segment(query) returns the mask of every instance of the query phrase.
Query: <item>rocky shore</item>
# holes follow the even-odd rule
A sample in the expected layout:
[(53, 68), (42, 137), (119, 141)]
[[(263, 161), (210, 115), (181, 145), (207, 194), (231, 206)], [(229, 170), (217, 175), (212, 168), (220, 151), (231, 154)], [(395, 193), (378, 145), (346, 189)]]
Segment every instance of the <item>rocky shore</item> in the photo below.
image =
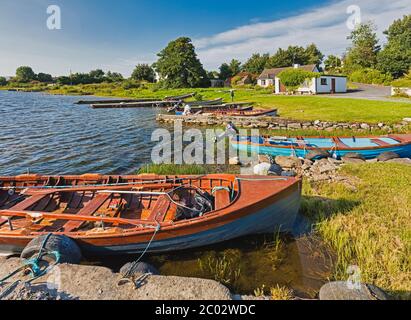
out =
[(349, 130), (361, 132), (367, 132), (377, 130), (381, 130), (390, 133), (396, 131), (400, 131), (410, 125), (411, 119), (405, 119), (401, 122), (397, 124), (387, 124), (382, 122), (377, 124), (361, 123), (349, 123), (322, 121), (318, 120), (314, 121), (300, 121), (277, 117), (260, 117), (256, 118), (207, 115), (180, 116), (165, 114), (159, 114), (157, 117), (157, 121), (161, 123), (166, 123), (173, 124), (174, 122), (181, 121), (187, 125), (214, 126), (220, 126), (225, 125), (230, 121), (234, 123), (237, 127), (242, 128), (268, 129), (273, 130), (289, 130), (293, 131), (298, 130), (312, 130), (333, 132), (337, 130)]
[[(138, 289), (134, 288), (133, 284), (129, 283), (122, 285), (118, 284), (122, 276), (107, 268), (94, 266), (62, 264), (56, 267), (48, 274), (30, 284), (18, 283), (10, 293), (1, 298), (5, 300), (232, 300), (233, 296), (227, 288), (215, 281), (202, 279), (159, 276), (149, 276)], [(0, 279), (21, 266), (22, 260), (17, 258), (7, 259), (0, 256)], [(5, 286), (0, 286), (0, 292), (4, 292)]]

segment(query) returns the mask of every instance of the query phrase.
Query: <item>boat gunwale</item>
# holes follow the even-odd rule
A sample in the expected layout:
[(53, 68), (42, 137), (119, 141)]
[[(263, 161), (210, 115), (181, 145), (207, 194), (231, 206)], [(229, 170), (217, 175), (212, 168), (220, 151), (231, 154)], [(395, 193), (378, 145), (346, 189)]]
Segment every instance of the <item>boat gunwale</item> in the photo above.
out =
[[(223, 176), (230, 177), (234, 177), (234, 182), (237, 181), (238, 185), (238, 191), (234, 200), (227, 206), (218, 210), (214, 210), (206, 215), (192, 219), (175, 222), (168, 222), (159, 224), (161, 228), (158, 233), (177, 232), (183, 229), (188, 230), (194, 226), (199, 227), (212, 221), (216, 224), (224, 224), (228, 222), (223, 219), (233, 214), (233, 210), (228, 210), (241, 200), (244, 196), (241, 191), (242, 187), (240, 181), (244, 176), (226, 175), (208, 175), (205, 177), (215, 176), (219, 177)], [(83, 241), (103, 240), (110, 241), (110, 239), (119, 238), (128, 238), (138, 236), (151, 236), (155, 229), (145, 227), (143, 228), (139, 227), (124, 230), (120, 233), (104, 234), (85, 234), (88, 232), (53, 232), (53, 234), (60, 235), (67, 235), (76, 240)], [(288, 183), (275, 192), (267, 193), (264, 197), (255, 202), (248, 202), (246, 206), (241, 206), (241, 211), (247, 211), (248, 208), (255, 206), (272, 198), (276, 198), (285, 195), (297, 185), (301, 185), (301, 179), (295, 178), (280, 178)], [(6, 239), (16, 238), (23, 241), (32, 239), (46, 233), (42, 232), (33, 232), (29, 235), (0, 235), (0, 243)], [(263, 177), (246, 176), (245, 179), (254, 177), (255, 179), (264, 181)], [(255, 213), (249, 213), (244, 216), (250, 215)]]
[[(411, 145), (411, 139), (408, 141), (399, 141), (399, 135), (389, 135), (385, 136), (367, 136), (355, 137), (358, 138), (379, 139), (380, 138), (389, 138), (394, 140), (399, 143), (386, 146), (364, 147), (336, 147), (335, 145), (330, 147), (312, 147), (300, 145), (287, 146), (275, 145), (270, 144), (266, 142), (263, 144), (254, 143), (249, 141), (235, 141), (233, 138), (231, 141), (233, 145), (241, 145), (254, 146), (275, 148), (284, 149), (312, 150), (322, 150), (329, 151), (331, 147), (331, 149), (335, 149), (341, 151), (349, 150), (352, 151), (380, 150), (393, 148), (394, 147), (403, 147)], [(353, 136), (350, 137), (348, 136), (330, 137), (322, 136), (305, 136), (304, 139), (326, 139), (333, 140), (333, 138), (341, 138), (346, 139), (353, 138)], [(260, 136), (267, 139), (271, 137), (265, 136)], [(290, 138), (295, 138), (293, 137), (287, 137)]]

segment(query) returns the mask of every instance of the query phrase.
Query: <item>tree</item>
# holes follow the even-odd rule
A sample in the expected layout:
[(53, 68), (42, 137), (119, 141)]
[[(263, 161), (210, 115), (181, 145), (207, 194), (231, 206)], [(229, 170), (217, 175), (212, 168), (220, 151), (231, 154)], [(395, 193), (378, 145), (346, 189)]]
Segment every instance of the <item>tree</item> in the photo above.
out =
[(124, 80), (124, 78), (122, 74), (120, 73), (108, 71), (106, 75), (106, 80), (110, 82), (119, 82)]
[(53, 77), (49, 74), (44, 73), (40, 73), (38, 74), (37, 75), (37, 80), (44, 83), (49, 83), (53, 82)]
[(185, 37), (181, 37), (169, 43), (167, 47), (158, 54), (159, 59), (155, 64), (155, 68), (159, 75), (164, 86), (170, 88), (199, 87), (203, 87), (209, 85), (209, 81), (206, 72), (196, 54), (194, 46), (190, 38)]
[(378, 56), (378, 64), (377, 68), (382, 72), (391, 74), (395, 78), (399, 78), (406, 74), (411, 67), (411, 14), (398, 20), (394, 21), (392, 25), (384, 32), (387, 36), (387, 44)]
[(376, 29), (373, 23), (369, 22), (358, 25), (352, 32), (348, 39), (352, 41), (352, 46), (348, 50), (345, 60), (345, 68), (349, 74), (350, 73), (361, 68), (374, 68), (377, 63), (377, 56), (381, 48), (378, 44), (379, 41), (376, 34), (375, 29)]
[(7, 84), (7, 79), (4, 77), (0, 77), (0, 86), (6, 86)]
[(257, 53), (251, 56), (245, 63), (242, 68), (245, 72), (247, 72), (255, 74), (261, 74), (265, 68), (269, 59), (269, 53), (261, 55)]
[(96, 69), (89, 72), (89, 75), (91, 83), (100, 83), (104, 81), (105, 79), (105, 73), (104, 71), (100, 69)]
[(237, 75), (241, 70), (241, 62), (235, 59), (232, 59), (230, 63), (229, 67), (233, 76)]
[(131, 76), (132, 79), (138, 81), (142, 81), (155, 82), (155, 72), (153, 68), (147, 64), (138, 64), (135, 68)]
[(324, 56), (322, 53), (314, 43), (312, 43), (306, 47), (305, 52), (306, 57), (304, 63), (304, 64), (311, 65), (309, 64), (314, 64), (318, 67), (320, 66), (324, 58)]
[(342, 59), (334, 55), (329, 55), (325, 61), (324, 62), (325, 67), (325, 71), (329, 73), (341, 73), (342, 69)]
[(230, 78), (234, 75), (233, 74), (230, 67), (227, 63), (224, 63), (220, 66), (219, 71), (219, 78), (223, 80), (225, 80)]
[(32, 81), (36, 79), (36, 75), (32, 69), (31, 67), (25, 66), (20, 66), (16, 71), (16, 80), (19, 82), (28, 82)]
[(286, 50), (279, 48), (275, 54), (270, 57), (267, 63), (267, 67), (272, 68), (276, 68), (287, 67), (291, 66), (295, 64), (305, 65), (314, 64), (318, 67), (322, 62), (324, 56), (314, 43), (305, 48), (300, 46), (289, 46)]
[(286, 87), (288, 91), (292, 92), (298, 89), (306, 80), (319, 77), (319, 73), (310, 72), (300, 69), (299, 69), (290, 68), (285, 70), (278, 74), (278, 78), (280, 79), (282, 84)]

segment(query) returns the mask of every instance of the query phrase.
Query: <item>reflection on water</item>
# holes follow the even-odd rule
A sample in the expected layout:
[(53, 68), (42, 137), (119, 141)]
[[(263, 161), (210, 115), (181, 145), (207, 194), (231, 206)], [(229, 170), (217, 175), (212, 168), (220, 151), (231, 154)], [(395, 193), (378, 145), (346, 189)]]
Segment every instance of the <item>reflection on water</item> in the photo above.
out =
[[(265, 235), (263, 236), (250, 236), (203, 248), (162, 255), (147, 255), (143, 260), (155, 266), (160, 271), (161, 275), (205, 278), (219, 281), (225, 285), (234, 293), (249, 295), (253, 295), (256, 289), (265, 288), (267, 295), (270, 289), (279, 285), (292, 289), (299, 298), (315, 298), (321, 288), (331, 277), (333, 262), (332, 253), (318, 239), (307, 236), (295, 239), (283, 234), (279, 238), (274, 235)], [(101, 259), (97, 264), (104, 265), (117, 271), (126, 263), (136, 258), (131, 256)]]
[(74, 102), (85, 97), (53, 96), (35, 93), (21, 93), (0, 91), (0, 115), (1, 119), (0, 138), (0, 175), (15, 175), (28, 172), (46, 174), (81, 174), (91, 172), (95, 173), (122, 174), (135, 172), (141, 165), (150, 161), (152, 147), (156, 144), (151, 142), (151, 136), (153, 129), (157, 128), (155, 117), (158, 110), (154, 109), (120, 109), (94, 110), (85, 105), (75, 105)]

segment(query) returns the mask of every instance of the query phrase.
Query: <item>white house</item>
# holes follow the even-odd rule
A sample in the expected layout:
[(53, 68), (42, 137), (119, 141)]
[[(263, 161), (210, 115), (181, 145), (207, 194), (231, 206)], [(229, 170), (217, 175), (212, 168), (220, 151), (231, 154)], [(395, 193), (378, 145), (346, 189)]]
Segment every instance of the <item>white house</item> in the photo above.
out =
[[(322, 75), (318, 78), (314, 78), (305, 82), (297, 91), (303, 94), (318, 94), (347, 93), (347, 77), (335, 75)], [(281, 82), (278, 76), (281, 72), (292, 67), (288, 67), (284, 68), (265, 69), (258, 79), (257, 84), (262, 87), (274, 86), (276, 95), (287, 92), (286, 88)], [(294, 68), (304, 70), (310, 72), (320, 73), (316, 65), (308, 65), (302, 66), (298, 65), (294, 65)]]

